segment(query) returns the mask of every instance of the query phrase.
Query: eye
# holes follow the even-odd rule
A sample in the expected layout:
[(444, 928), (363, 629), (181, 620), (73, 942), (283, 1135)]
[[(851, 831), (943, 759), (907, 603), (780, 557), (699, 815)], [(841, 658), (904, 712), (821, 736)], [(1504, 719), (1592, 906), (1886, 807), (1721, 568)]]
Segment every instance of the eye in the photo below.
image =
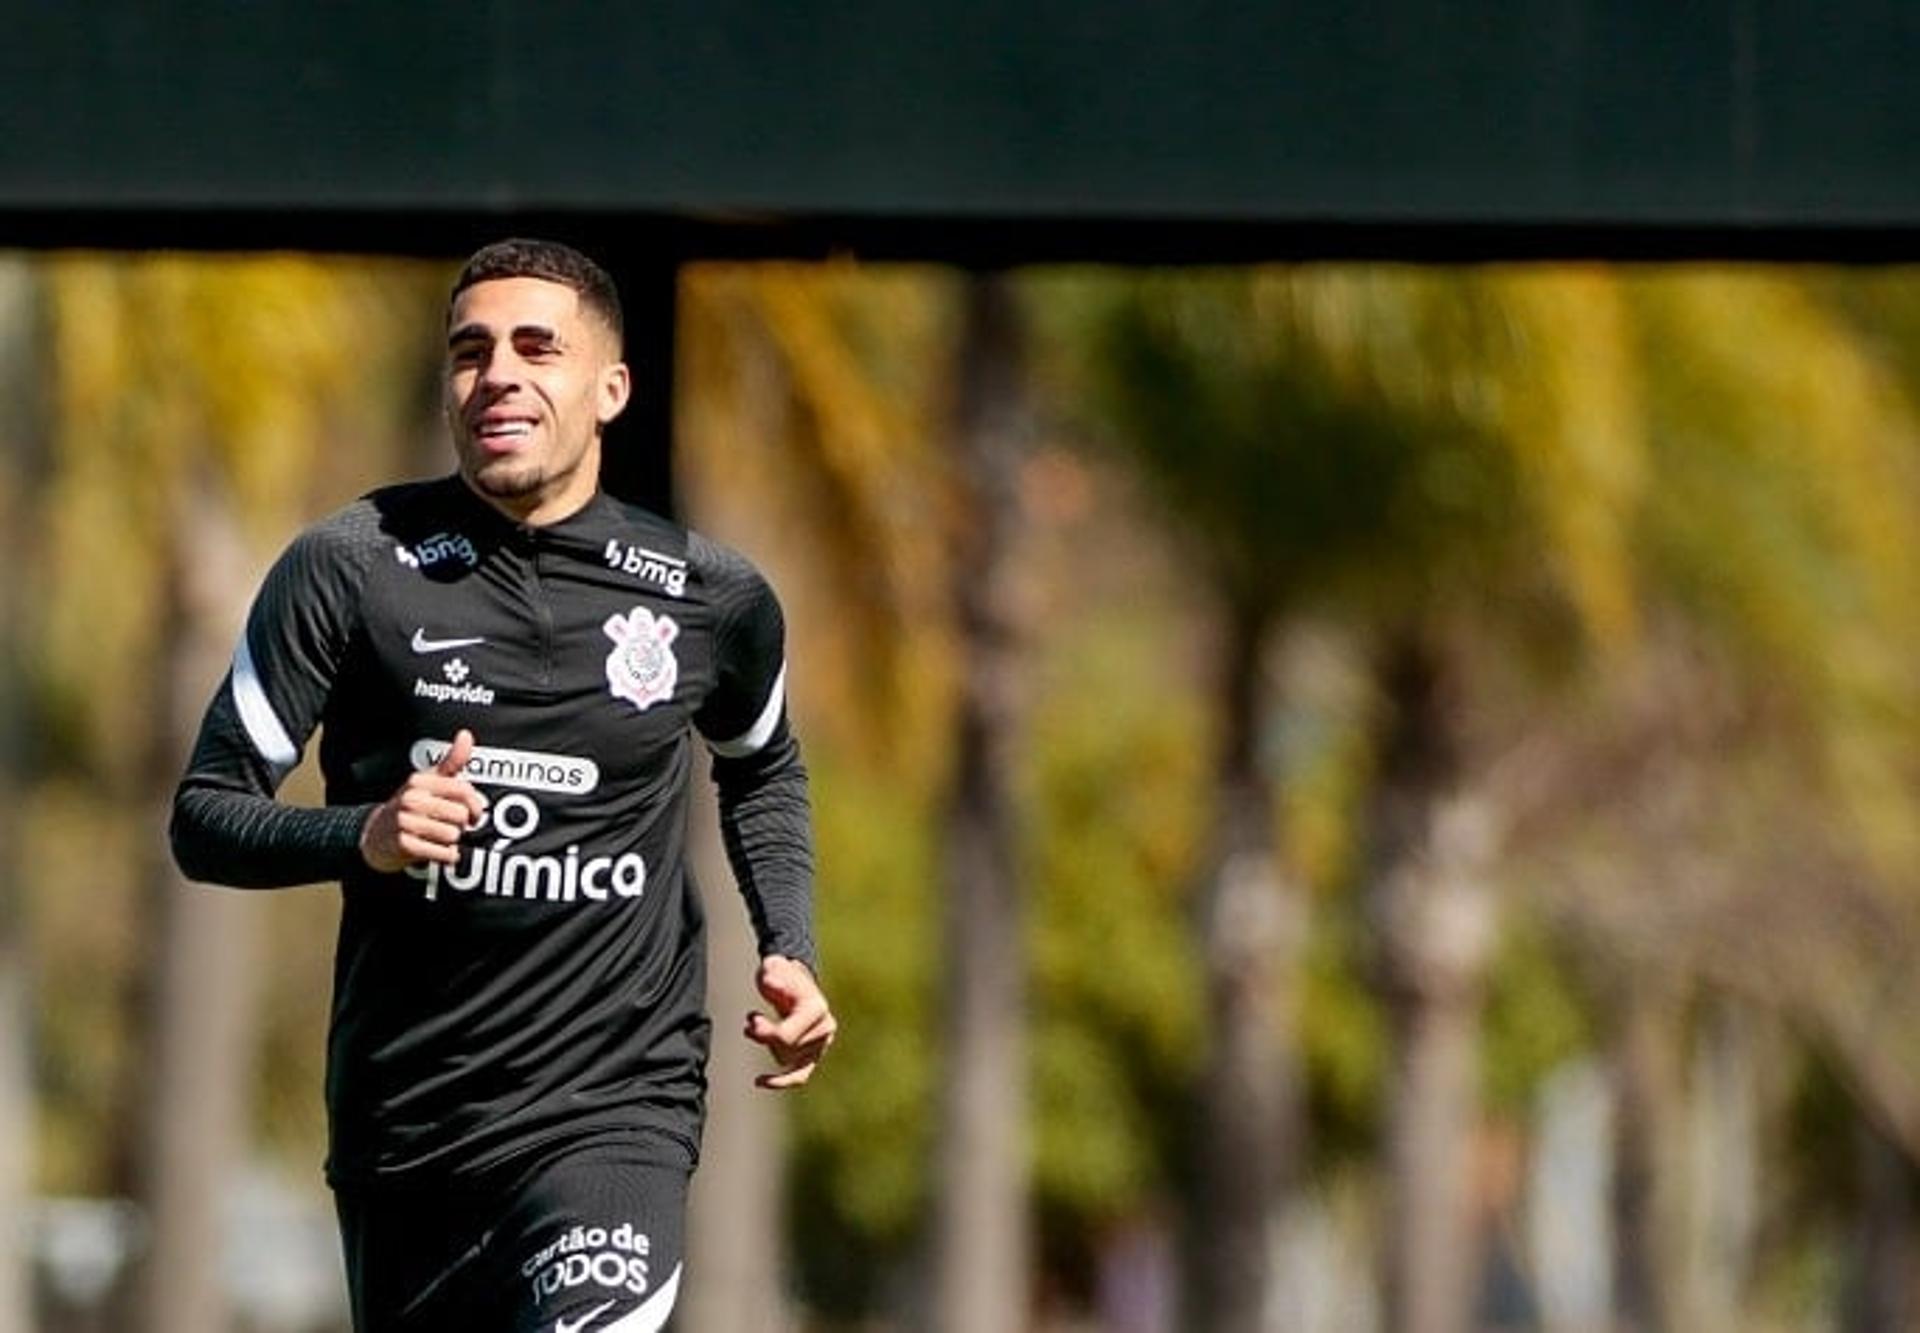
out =
[(465, 343), (453, 346), (449, 353), (451, 362), (457, 366), (467, 366), (477, 364), (484, 360), (486, 349), (484, 345), (475, 343)]

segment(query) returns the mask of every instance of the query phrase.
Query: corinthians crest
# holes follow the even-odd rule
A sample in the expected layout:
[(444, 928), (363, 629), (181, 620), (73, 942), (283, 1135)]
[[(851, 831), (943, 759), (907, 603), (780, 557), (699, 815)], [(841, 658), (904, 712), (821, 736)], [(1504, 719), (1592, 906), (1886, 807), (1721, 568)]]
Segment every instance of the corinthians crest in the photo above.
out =
[(676, 622), (666, 615), (656, 616), (646, 607), (636, 607), (627, 614), (610, 616), (602, 626), (614, 644), (605, 665), (611, 695), (631, 702), (640, 712), (671, 696), (677, 680), (677, 662), (671, 647), (679, 632)]

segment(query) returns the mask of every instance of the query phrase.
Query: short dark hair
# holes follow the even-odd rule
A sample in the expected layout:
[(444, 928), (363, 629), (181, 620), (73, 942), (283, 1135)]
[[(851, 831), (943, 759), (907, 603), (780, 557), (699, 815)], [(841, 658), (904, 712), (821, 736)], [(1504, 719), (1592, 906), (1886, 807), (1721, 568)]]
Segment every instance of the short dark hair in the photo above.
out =
[(534, 278), (564, 285), (576, 293), (582, 304), (600, 316), (621, 343), (624, 338), (623, 314), (617, 288), (608, 273), (585, 254), (562, 243), (542, 239), (510, 238), (482, 247), (465, 262), (449, 294), (449, 309), (460, 293), (479, 282), (518, 277)]

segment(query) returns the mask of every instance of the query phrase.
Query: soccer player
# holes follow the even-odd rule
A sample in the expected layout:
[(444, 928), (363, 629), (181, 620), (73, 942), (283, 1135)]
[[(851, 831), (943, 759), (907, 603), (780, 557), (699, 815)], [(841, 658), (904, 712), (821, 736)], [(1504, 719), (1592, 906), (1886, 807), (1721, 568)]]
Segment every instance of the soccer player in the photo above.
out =
[[(176, 859), (191, 878), (260, 888), (339, 879), (343, 894), (328, 1055), (329, 1179), (336, 1196), (357, 1333), (642, 1333), (662, 1326), (679, 1290), (685, 1190), (699, 1150), (708, 1037), (703, 920), (683, 848), (696, 735), (712, 753), (725, 842), (763, 954), (756, 981), (769, 1009), (749, 1016), (745, 1035), (772, 1052), (768, 1089), (805, 1084), (837, 1030), (814, 974), (807, 781), (785, 713), (784, 621), (770, 586), (741, 556), (597, 489), (603, 432), (629, 398), (618, 296), (604, 271), (565, 245), (515, 239), (477, 251), (455, 281), (448, 316), (445, 407), (459, 466), (452, 477), (377, 490), (299, 535), (266, 577), (176, 795), (171, 833)], [(327, 804), (307, 809), (274, 798), (317, 725)]]

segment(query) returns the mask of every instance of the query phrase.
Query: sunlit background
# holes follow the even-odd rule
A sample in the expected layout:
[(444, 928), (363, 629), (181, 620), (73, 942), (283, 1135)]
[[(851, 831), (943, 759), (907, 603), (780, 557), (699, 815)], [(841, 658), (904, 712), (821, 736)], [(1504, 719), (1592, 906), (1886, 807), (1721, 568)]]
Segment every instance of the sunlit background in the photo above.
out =
[[(822, 966), (843, 1034), (812, 1088), (774, 1106), (749, 1088), (733, 1019), (746, 1002), (740, 942), (720, 931), (713, 1113), (682, 1328), (909, 1330), (934, 1326), (942, 1276), (970, 1243), (996, 1253), (1010, 1326), (1050, 1330), (1776, 1330), (1893, 1333), (1920, 1323), (1920, 269), (1306, 266), (1162, 272), (1042, 268), (1004, 276), (852, 265), (691, 266), (681, 277), (674, 469), (685, 519), (758, 561), (786, 602), (795, 718), (814, 779)], [(319, 1101), (337, 892), (326, 887), (247, 895), (184, 887), (164, 856), (165, 805), (259, 575), (294, 530), (377, 484), (449, 469), (435, 398), (446, 267), (395, 260), (0, 257), (0, 738), (0, 1141), (25, 1157), (0, 1167), (37, 1322), (48, 1333), (142, 1329), (142, 1260), (170, 1235), (182, 1174), (213, 1186), (217, 1268), (232, 1330), (308, 1333), (345, 1329)], [(1016, 892), (982, 893), (966, 869), (1003, 855)], [(711, 911), (737, 935), (739, 913), (716, 872)], [(288, 792), (319, 799), (309, 767)]]

